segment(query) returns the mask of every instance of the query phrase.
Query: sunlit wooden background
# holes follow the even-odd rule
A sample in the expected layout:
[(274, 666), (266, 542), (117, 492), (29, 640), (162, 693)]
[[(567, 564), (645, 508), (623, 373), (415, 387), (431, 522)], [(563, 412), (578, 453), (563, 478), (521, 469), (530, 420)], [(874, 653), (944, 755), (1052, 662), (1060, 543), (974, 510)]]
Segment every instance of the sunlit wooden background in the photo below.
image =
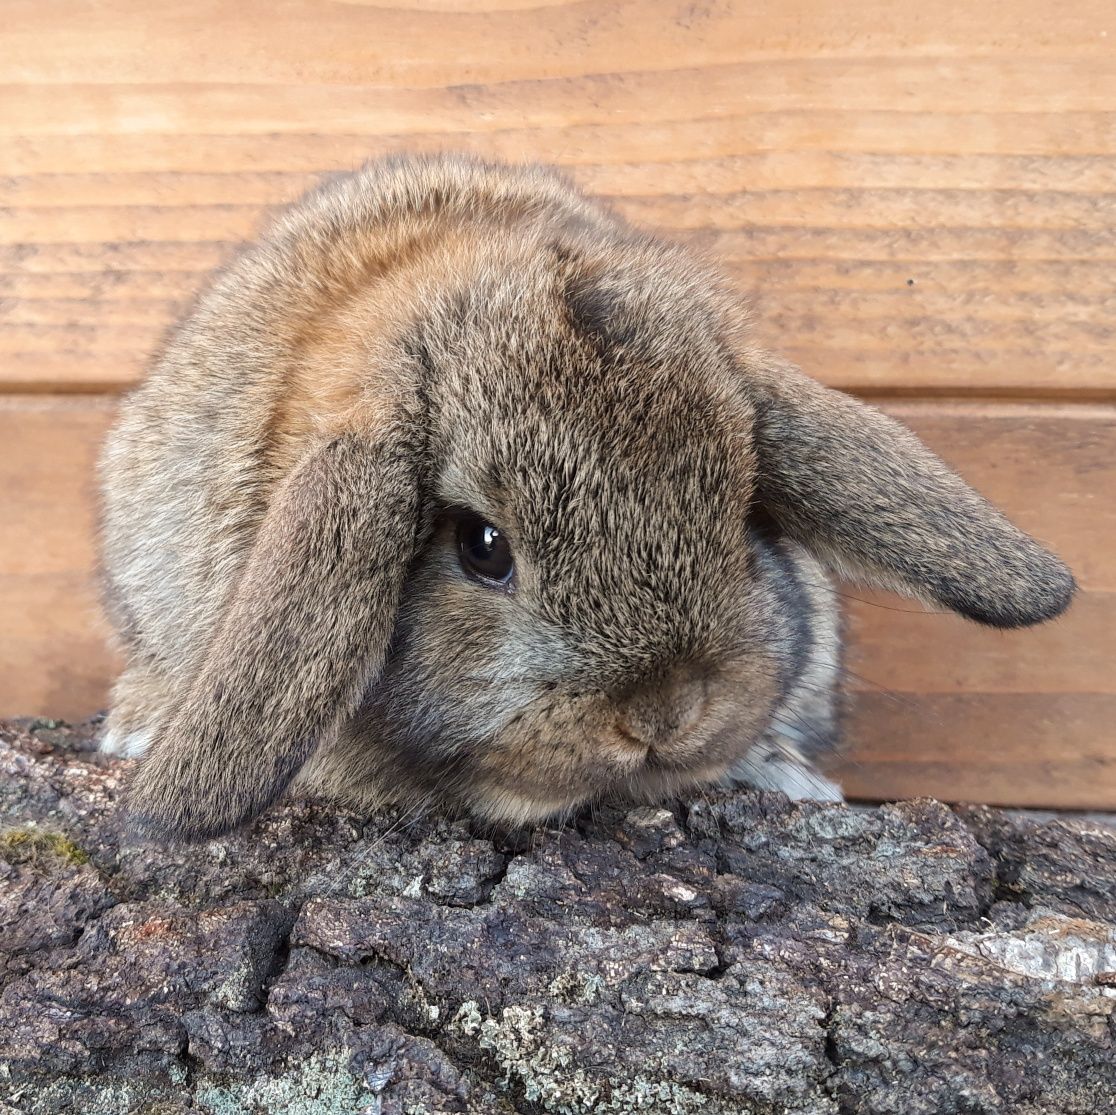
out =
[(321, 176), (390, 149), (447, 147), (558, 163), (633, 219), (713, 250), (752, 298), (761, 335), (826, 382), (873, 399), (914, 426), (950, 463), (1071, 562), (1085, 591), (1069, 616), (1038, 631), (998, 634), (886, 597), (851, 603), (849, 750), (839, 772), (850, 792), (872, 798), (919, 794), (1023, 804), (1116, 808), (1116, 6), (1108, 0), (785, 2), (418, 0), (130, 2), (126, 0), (3, 0), (0, 26), (0, 713), (80, 717), (102, 707), (114, 663), (106, 649), (94, 582), (94, 459), (117, 396), (138, 379), (165, 330), (205, 279), (267, 216)]

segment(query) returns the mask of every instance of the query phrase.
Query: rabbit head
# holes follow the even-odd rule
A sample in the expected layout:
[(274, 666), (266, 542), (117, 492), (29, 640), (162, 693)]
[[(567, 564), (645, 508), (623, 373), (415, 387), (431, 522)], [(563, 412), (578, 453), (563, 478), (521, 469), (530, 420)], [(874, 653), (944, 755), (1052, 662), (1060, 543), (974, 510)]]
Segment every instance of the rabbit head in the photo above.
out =
[[(754, 744), (801, 673), (811, 617), (779, 548), (801, 545), (841, 573), (944, 605), (979, 622), (1012, 628), (1050, 618), (1067, 606), (1074, 584), (1063, 564), (1009, 523), (899, 424), (749, 345), (739, 301), (713, 270), (680, 249), (634, 231), (548, 175), (469, 162), (417, 161), (373, 169), (313, 197), (215, 288), (155, 374), (186, 359), (208, 368), (225, 358), (248, 369), (219, 381), (225, 405), (244, 408), (232, 454), (249, 455), (255, 487), (220, 595), (220, 608), (190, 636), (196, 648), (133, 784), (130, 805), (148, 829), (193, 839), (218, 834), (259, 814), (298, 776), (307, 787), (357, 802), (392, 798), (446, 804), (501, 822), (540, 819), (609, 792), (649, 799), (723, 776)], [(242, 338), (246, 319), (279, 351), (262, 356)], [(203, 369), (185, 390), (201, 396), (219, 390)], [(238, 401), (263, 384), (268, 406)], [(163, 399), (164, 421), (182, 417)]]

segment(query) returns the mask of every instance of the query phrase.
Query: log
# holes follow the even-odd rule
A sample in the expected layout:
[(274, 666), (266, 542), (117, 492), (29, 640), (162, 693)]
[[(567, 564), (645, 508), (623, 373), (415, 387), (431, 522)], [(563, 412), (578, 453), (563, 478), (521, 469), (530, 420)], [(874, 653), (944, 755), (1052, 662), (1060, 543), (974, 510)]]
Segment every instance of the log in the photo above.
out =
[(418, 1113), (876, 1113), (1007, 1112), (1029, 1115), (1116, 1111), (1116, 830), (1090, 818), (1038, 818), (921, 800), (874, 807), (794, 805), (778, 794), (712, 791), (666, 807), (596, 808), (565, 828), (496, 834), (466, 822), (396, 811), (366, 819), (318, 802), (289, 800), (242, 834), (196, 847), (163, 847), (134, 840), (121, 825), (117, 805), (129, 766), (93, 752), (97, 723), (0, 722), (0, 1112), (16, 1112), (411, 1115)]

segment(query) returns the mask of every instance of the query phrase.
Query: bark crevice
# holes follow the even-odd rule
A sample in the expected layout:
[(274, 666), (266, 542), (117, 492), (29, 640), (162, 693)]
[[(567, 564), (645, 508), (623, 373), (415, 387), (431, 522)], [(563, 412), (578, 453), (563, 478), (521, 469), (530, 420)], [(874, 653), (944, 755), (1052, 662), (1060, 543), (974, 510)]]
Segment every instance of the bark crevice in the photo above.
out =
[(921, 801), (869, 809), (791, 804), (778, 795), (741, 791), (707, 794), (683, 807), (596, 811), (564, 829), (500, 838), (460, 822), (393, 814), (364, 819), (307, 801), (285, 803), (244, 833), (200, 847), (168, 848), (120, 840), (116, 808), (128, 768), (93, 751), (94, 725), (0, 722), (0, 1112), (232, 1112), (545, 1115), (852, 1113), (1015, 1112), (1034, 1115), (1115, 1111), (1116, 1032), (1116, 829), (1084, 818), (1040, 819)]

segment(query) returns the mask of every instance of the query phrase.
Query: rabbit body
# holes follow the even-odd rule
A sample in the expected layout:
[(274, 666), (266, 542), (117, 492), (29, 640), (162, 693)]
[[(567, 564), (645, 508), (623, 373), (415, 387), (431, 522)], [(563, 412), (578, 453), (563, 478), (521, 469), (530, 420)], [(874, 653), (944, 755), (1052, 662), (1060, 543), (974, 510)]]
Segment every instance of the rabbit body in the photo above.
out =
[[(315, 190), (218, 276), (176, 332), (149, 377), (125, 402), (103, 452), (103, 550), (107, 607), (128, 659), (111, 708), (104, 749), (143, 757), (130, 797), (135, 816), (152, 831), (196, 839), (222, 832), (258, 814), (291, 784), (366, 808), (389, 800), (459, 809), (505, 823), (542, 819), (606, 794), (646, 800), (732, 777), (801, 797), (840, 797), (814, 761), (835, 739), (838, 614), (825, 567), (939, 602), (982, 622), (1011, 627), (1048, 618), (1066, 607), (1074, 583), (1059, 561), (1014, 528), (897, 424), (753, 347), (739, 297), (708, 263), (631, 227), (549, 171), (444, 156), (385, 159)], [(490, 578), (495, 553), (513, 572)]]

